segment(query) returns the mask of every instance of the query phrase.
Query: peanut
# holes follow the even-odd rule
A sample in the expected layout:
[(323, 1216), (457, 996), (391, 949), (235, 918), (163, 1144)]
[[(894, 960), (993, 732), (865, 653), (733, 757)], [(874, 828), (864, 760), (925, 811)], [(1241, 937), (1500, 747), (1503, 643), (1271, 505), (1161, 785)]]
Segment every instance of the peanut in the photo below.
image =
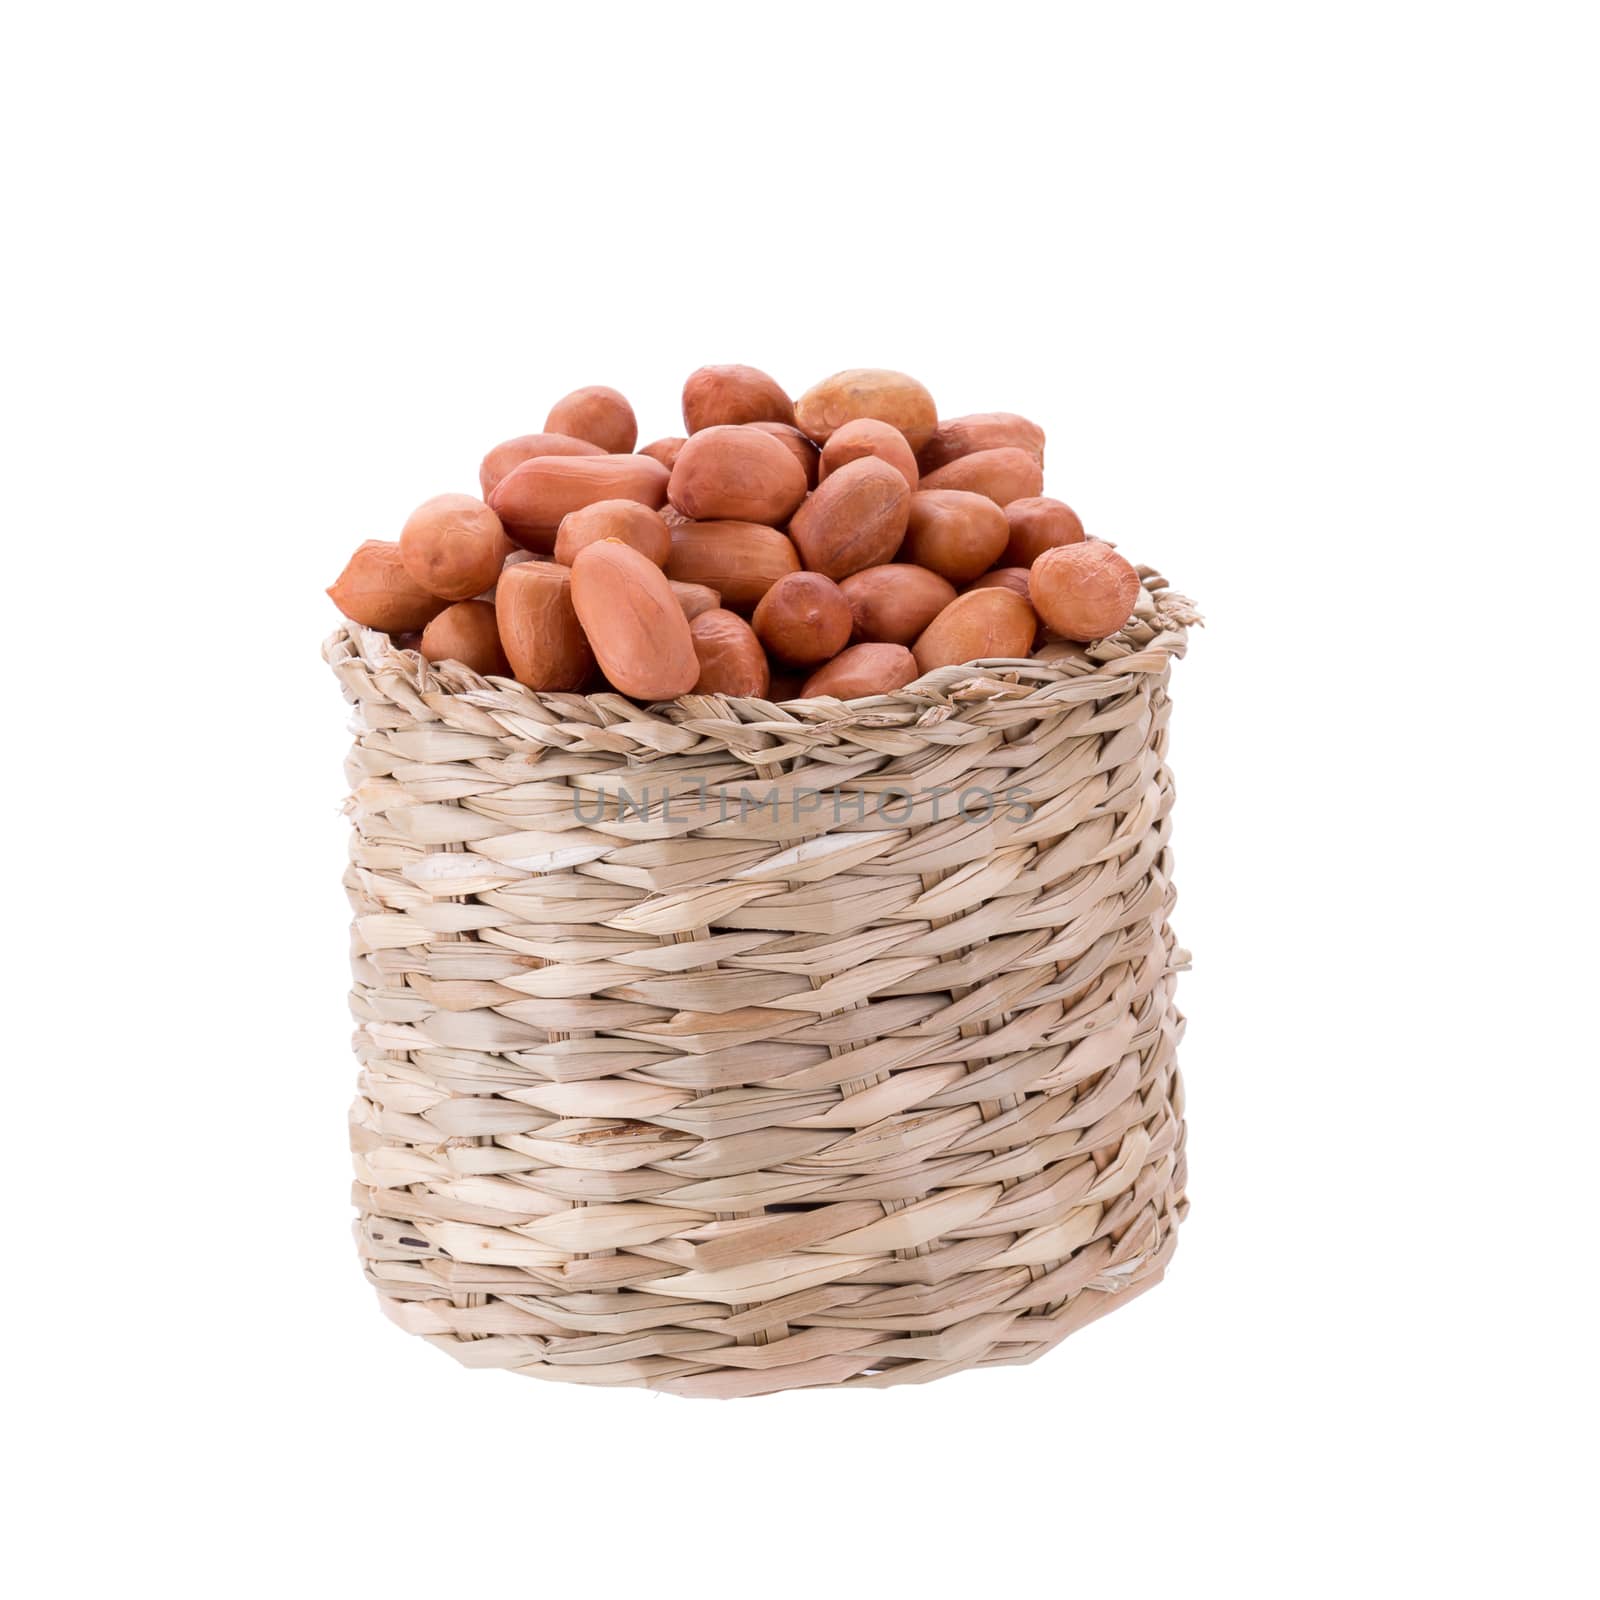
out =
[(418, 584), (402, 562), (399, 543), (371, 540), (361, 543), (337, 579), (326, 591), (344, 615), (360, 625), (393, 633), (422, 629), (449, 604)]
[(901, 473), (912, 492), (918, 488), (918, 468), (916, 458), (903, 434), (890, 424), (871, 418), (862, 418), (847, 423), (833, 432), (821, 451), (819, 475), (822, 480), (847, 462), (871, 455), (884, 460)]
[(1022, 448), (1043, 465), (1045, 438), (1043, 430), (1027, 419), (1016, 414), (999, 412), (973, 414), (939, 421), (931, 436), (917, 453), (921, 473), (929, 474), (957, 459), (984, 450), (1006, 447)]
[(658, 566), (664, 567), (670, 552), (670, 536), (666, 525), (656, 510), (631, 500), (607, 500), (596, 502), (569, 513), (561, 522), (555, 542), (554, 552), (557, 563), (571, 567), (579, 550), (603, 539), (614, 538), (638, 550)]
[(890, 643), (905, 646), (912, 644), (939, 612), (956, 598), (956, 590), (944, 577), (923, 567), (907, 563), (891, 563), (867, 568), (844, 578), (839, 585), (852, 611), (854, 637), (861, 641)]
[(807, 494), (804, 474), (793, 454), (781, 442), (765, 432), (741, 426), (714, 425), (692, 434), (680, 451), (671, 472), (667, 497), (683, 515), (699, 520), (733, 520), (780, 525), (788, 520)]
[(807, 567), (838, 580), (858, 571), (893, 560), (905, 535), (912, 496), (899, 472), (885, 461), (871, 456), (854, 460), (837, 469), (810, 494), (792, 517), (790, 533)]
[(778, 439), (795, 457), (805, 475), (808, 491), (815, 488), (819, 473), (819, 450), (797, 427), (779, 422), (756, 421), (745, 425), (757, 430), (765, 432)]
[(924, 490), (945, 489), (960, 490), (985, 494), (1002, 508), (1013, 501), (1039, 495), (1042, 490), (1042, 469), (1038, 461), (1026, 451), (1016, 447), (999, 447), (975, 452), (961, 457), (923, 476), (920, 487)]
[(777, 580), (756, 605), (751, 624), (765, 649), (789, 665), (812, 665), (827, 660), (848, 645), (853, 621), (850, 604), (837, 584), (818, 572), (794, 572)]
[(462, 601), (482, 593), (494, 584), (505, 559), (513, 546), (495, 513), (480, 500), (461, 494), (443, 494), (430, 499), (414, 511), (403, 526), (399, 540), (400, 558), (413, 579), (431, 593), (447, 601)]
[(1141, 588), (1137, 571), (1108, 545), (1097, 541), (1056, 546), (1043, 552), (1031, 567), (1029, 577), (1030, 598), (1039, 616), (1053, 632), (1072, 642), (1093, 642), (1119, 631), (1133, 613)]
[(669, 586), (685, 616), (691, 623), (700, 615), (710, 610), (720, 608), (721, 598), (716, 590), (699, 583), (690, 583), (669, 579)]
[(826, 443), (834, 431), (853, 420), (871, 418), (888, 423), (904, 434), (914, 453), (931, 438), (938, 419), (933, 399), (923, 384), (905, 374), (883, 369), (849, 369), (832, 375), (812, 387), (795, 404), (795, 421), (803, 432), (820, 445)]
[(455, 660), (481, 675), (511, 676), (510, 668), (499, 637), (495, 605), (479, 600), (465, 600), (449, 606), (428, 624), (421, 636), (420, 653), (430, 661)]
[(686, 441), (682, 436), (668, 436), (641, 447), (638, 453), (659, 461), (670, 471), (675, 463), (677, 455)]
[(1020, 659), (1030, 655), (1037, 622), (1031, 605), (1006, 587), (972, 589), (947, 606), (917, 640), (913, 650), (920, 671), (926, 673), (944, 667), (993, 658)]
[(548, 561), (528, 561), (505, 567), (497, 587), (495, 609), (501, 643), (516, 679), (534, 691), (573, 692), (584, 689), (594, 670), (594, 658), (573, 604), (570, 570)]
[(868, 642), (852, 646), (815, 671), (805, 682), (799, 694), (803, 698), (826, 696), (843, 700), (892, 693), (913, 681), (919, 674), (918, 664), (911, 651), (898, 644)]
[(936, 489), (916, 492), (911, 496), (908, 529), (901, 553), (910, 561), (940, 574), (954, 584), (964, 583), (986, 571), (1005, 549), (1008, 529), (1004, 512), (986, 496), (965, 491)]
[(1034, 496), (1012, 501), (1003, 508), (1009, 532), (1004, 558), (1009, 566), (1030, 567), (1044, 550), (1066, 544), (1082, 542), (1085, 536), (1081, 521), (1073, 510), (1062, 501), (1045, 496)]
[(750, 624), (732, 612), (722, 609), (710, 609), (695, 617), (689, 626), (700, 671), (693, 690), (698, 693), (766, 697), (770, 687), (770, 672), (767, 658)]
[(685, 584), (703, 584), (717, 591), (725, 608), (748, 613), (778, 578), (801, 567), (794, 545), (783, 533), (763, 524), (738, 521), (718, 520), (703, 522), (683, 522), (670, 529), (672, 548), (666, 571), (670, 578)]
[(607, 454), (625, 455), (633, 452), (637, 439), (637, 422), (630, 403), (618, 390), (605, 386), (587, 386), (574, 391), (557, 401), (548, 415), (545, 426), (546, 432), (561, 433), (592, 442)]
[(682, 395), (682, 412), (686, 430), (692, 435), (708, 427), (770, 421), (793, 425), (795, 419), (794, 408), (786, 392), (765, 372), (750, 366), (734, 364), (705, 366), (692, 373), (685, 383)]
[(645, 701), (669, 699), (693, 689), (700, 671), (688, 623), (661, 569), (634, 548), (614, 539), (581, 548), (572, 569), (572, 599), (580, 622), (603, 674), (620, 692)]
[(596, 455), (604, 453), (598, 445), (566, 435), (550, 433), (534, 433), (508, 440), (490, 450), (484, 457), (479, 470), (482, 497), (487, 500), (496, 486), (511, 470), (525, 461), (543, 455)]
[(656, 508), (664, 502), (669, 475), (663, 464), (648, 457), (621, 454), (589, 456), (541, 456), (526, 461), (509, 472), (491, 494), (489, 502), (510, 536), (525, 548), (548, 554), (553, 548), (558, 527), (565, 516), (594, 502), (622, 498)]

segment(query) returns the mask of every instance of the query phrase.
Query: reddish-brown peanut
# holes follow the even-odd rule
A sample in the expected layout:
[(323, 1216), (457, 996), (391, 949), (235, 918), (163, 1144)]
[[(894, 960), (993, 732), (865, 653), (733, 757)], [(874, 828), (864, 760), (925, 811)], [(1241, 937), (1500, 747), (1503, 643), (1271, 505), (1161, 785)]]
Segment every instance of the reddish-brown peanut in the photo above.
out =
[(669, 699), (692, 690), (700, 672), (688, 623), (661, 569), (635, 549), (618, 541), (609, 540), (580, 549), (572, 569), (573, 603), (600, 668), (610, 683), (623, 693), (645, 701)]
[(685, 616), (691, 623), (699, 616), (710, 610), (721, 608), (721, 598), (716, 590), (700, 583), (692, 583), (669, 579), (669, 585)]
[(911, 496), (908, 530), (901, 552), (908, 560), (940, 574), (955, 584), (966, 582), (986, 571), (1006, 548), (1007, 524), (1003, 511), (988, 497), (962, 490), (921, 490)]
[(881, 369), (851, 369), (831, 375), (808, 390), (795, 404), (795, 421), (802, 431), (819, 444), (825, 444), (837, 429), (854, 420), (867, 417), (886, 422), (903, 433), (914, 452), (927, 442), (937, 424), (937, 411), (930, 393), (920, 382), (902, 373)]
[(682, 395), (683, 423), (691, 435), (709, 427), (767, 421), (794, 424), (794, 406), (783, 388), (765, 372), (750, 366), (733, 364), (705, 366), (692, 373), (685, 383)]
[(1060, 500), (1042, 496), (1034, 496), (1012, 501), (1003, 508), (1009, 532), (1004, 558), (1008, 565), (1029, 567), (1044, 550), (1062, 545), (1083, 542), (1085, 535), (1081, 521), (1071, 507)]
[(783, 533), (764, 524), (721, 520), (703, 522), (683, 522), (670, 529), (672, 548), (666, 571), (671, 579), (682, 583), (708, 586), (719, 594), (724, 608), (748, 614), (777, 579), (800, 568), (800, 560), (793, 544)]
[(443, 494), (426, 501), (413, 512), (402, 529), (399, 540), (400, 556), (408, 572), (423, 588), (447, 601), (468, 600), (492, 587), (513, 544), (493, 510), (481, 501), (463, 494)]
[(1010, 413), (981, 413), (941, 420), (918, 454), (920, 470), (926, 475), (957, 459), (984, 450), (1007, 447), (1022, 448), (1043, 465), (1045, 438), (1043, 430), (1026, 418)]
[(797, 428), (785, 423), (757, 421), (745, 425), (767, 433), (779, 440), (794, 456), (805, 475), (808, 491), (816, 486), (819, 474), (819, 448)]
[(618, 390), (605, 386), (587, 386), (574, 391), (557, 401), (550, 412), (545, 425), (546, 432), (561, 433), (593, 442), (608, 454), (627, 454), (633, 451), (637, 440), (637, 422), (630, 403)]
[(752, 621), (756, 635), (771, 654), (787, 663), (807, 667), (838, 654), (849, 641), (853, 623), (850, 604), (838, 585), (818, 572), (795, 572), (776, 581), (757, 604)]
[[(1031, 602), (1029, 590), (1029, 569), (1025, 567), (1001, 567), (988, 572), (965, 586), (962, 593), (985, 588), (1005, 588)], [(1033, 643), (1036, 650), (1046, 632), (1042, 621), (1037, 621)]]
[(1133, 613), (1141, 588), (1137, 571), (1108, 545), (1097, 541), (1056, 546), (1043, 552), (1031, 567), (1029, 577), (1030, 598), (1038, 614), (1053, 632), (1068, 640), (1091, 643), (1118, 631)]
[(501, 642), (516, 680), (534, 690), (553, 692), (582, 691), (594, 671), (594, 658), (573, 605), (570, 570), (547, 561), (528, 561), (505, 567), (496, 590), (495, 612)]
[(852, 611), (854, 636), (860, 641), (881, 642), (909, 646), (956, 595), (955, 589), (944, 577), (923, 567), (907, 563), (891, 563), (868, 568), (845, 577), (839, 585)]
[(715, 607), (700, 614), (689, 625), (700, 670), (694, 689), (698, 693), (767, 697), (770, 685), (770, 671), (767, 658), (755, 633), (748, 622), (729, 611)]
[(641, 447), (638, 453), (659, 461), (670, 471), (675, 463), (678, 454), (686, 440), (678, 436), (668, 436), (652, 442)]
[(1002, 508), (1014, 500), (1040, 495), (1043, 479), (1040, 462), (1026, 451), (1015, 447), (1002, 447), (980, 451), (958, 458), (922, 477), (922, 490), (949, 489), (984, 494)]
[(804, 475), (793, 454), (768, 433), (748, 427), (717, 425), (692, 434), (681, 450), (671, 471), (668, 494), (671, 503), (685, 515), (698, 520), (736, 520), (780, 525), (788, 520), (807, 494)]
[(819, 477), (824, 480), (833, 472), (850, 461), (872, 455), (884, 460), (899, 471), (913, 492), (918, 488), (918, 469), (915, 456), (902, 433), (890, 424), (871, 418), (862, 418), (845, 424), (833, 432), (820, 453)]
[(1006, 587), (972, 589), (947, 606), (917, 640), (913, 650), (920, 671), (926, 673), (944, 667), (988, 658), (1026, 658), (1030, 654), (1036, 629), (1036, 617), (1030, 604)]
[(403, 563), (398, 542), (370, 540), (361, 543), (334, 584), (325, 591), (344, 615), (360, 625), (394, 633), (421, 629), (449, 604), (418, 584)]
[(587, 440), (556, 433), (534, 433), (507, 440), (493, 448), (484, 457), (479, 470), (482, 495), (486, 501), (498, 483), (512, 470), (526, 461), (542, 455), (598, 455), (604, 453), (599, 446)]
[(579, 550), (607, 538), (614, 538), (638, 550), (658, 566), (664, 567), (670, 552), (670, 536), (666, 525), (656, 510), (631, 500), (607, 500), (594, 503), (569, 513), (562, 521), (555, 541), (554, 552), (557, 563), (571, 567)]
[(449, 606), (428, 624), (421, 636), (420, 653), (430, 661), (455, 660), (482, 675), (511, 676), (510, 668), (499, 638), (495, 605), (479, 600), (466, 600)]
[(913, 681), (919, 674), (918, 663), (910, 650), (898, 644), (868, 642), (850, 647), (820, 668), (805, 681), (800, 694), (802, 698), (826, 696), (844, 700), (891, 693)]
[(792, 517), (790, 532), (806, 566), (838, 581), (855, 572), (893, 560), (905, 535), (912, 495), (898, 470), (876, 457), (863, 457), (838, 468), (810, 494)]
[(550, 553), (561, 521), (573, 511), (603, 500), (629, 499), (656, 509), (665, 499), (669, 473), (659, 461), (637, 455), (607, 454), (592, 456), (542, 456), (525, 461), (506, 475), (491, 494), (489, 503), (512, 538), (524, 547), (541, 553)]

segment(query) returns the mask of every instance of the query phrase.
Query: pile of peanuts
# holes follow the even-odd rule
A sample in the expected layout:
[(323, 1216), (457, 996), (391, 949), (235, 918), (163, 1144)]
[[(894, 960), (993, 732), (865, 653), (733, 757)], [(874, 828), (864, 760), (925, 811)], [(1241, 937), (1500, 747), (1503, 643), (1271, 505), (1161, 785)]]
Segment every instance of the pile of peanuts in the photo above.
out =
[(366, 541), (328, 592), (347, 618), (391, 634), (398, 645), (545, 691), (614, 690), (648, 703), (692, 692), (782, 699), (887, 694), (938, 668), (991, 658), (1027, 658), (1044, 639), (1095, 642), (1126, 624), (1140, 592), (1138, 574), (1109, 544), (1088, 538), (1070, 506), (1042, 495), (1044, 432), (1022, 416), (994, 412), (940, 420), (928, 389), (906, 374), (871, 368), (835, 373), (793, 401), (770, 376), (750, 366), (718, 365), (693, 372), (682, 390), (685, 436), (662, 438), (636, 452), (636, 416), (623, 394), (602, 385), (578, 390), (556, 403), (542, 431), (497, 444), (480, 464), (482, 499), (446, 493), (414, 511), (396, 542)]

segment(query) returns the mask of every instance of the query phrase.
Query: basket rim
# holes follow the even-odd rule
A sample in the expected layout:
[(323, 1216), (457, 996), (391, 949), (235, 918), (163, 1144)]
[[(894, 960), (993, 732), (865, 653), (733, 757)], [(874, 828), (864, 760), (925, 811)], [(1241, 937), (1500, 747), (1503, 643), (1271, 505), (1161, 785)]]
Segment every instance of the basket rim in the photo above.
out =
[(1123, 630), (1085, 647), (1049, 643), (1029, 658), (990, 658), (928, 672), (894, 693), (844, 700), (828, 697), (775, 701), (753, 697), (694, 694), (645, 705), (614, 692), (593, 694), (535, 691), (510, 678), (484, 676), (455, 661), (429, 662), (416, 651), (395, 648), (390, 634), (347, 621), (323, 642), (322, 656), (340, 677), (358, 667), (423, 699), (442, 694), (502, 714), (522, 712), (543, 720), (553, 716), (604, 725), (650, 721), (692, 725), (702, 735), (719, 723), (744, 728), (824, 724), (830, 732), (930, 724), (1001, 701), (1010, 714), (1061, 709), (1132, 688), (1139, 676), (1161, 672), (1186, 653), (1188, 629), (1204, 622), (1190, 598), (1171, 590), (1161, 573), (1139, 565), (1142, 592), (1139, 610)]

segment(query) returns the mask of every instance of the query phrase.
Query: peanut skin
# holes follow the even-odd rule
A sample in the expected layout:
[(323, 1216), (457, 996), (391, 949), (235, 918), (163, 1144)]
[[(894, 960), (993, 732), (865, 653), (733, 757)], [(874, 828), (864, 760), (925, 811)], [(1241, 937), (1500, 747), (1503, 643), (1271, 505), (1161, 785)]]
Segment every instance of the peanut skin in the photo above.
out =
[(647, 702), (674, 698), (692, 690), (701, 672), (689, 625), (663, 571), (637, 550), (613, 539), (581, 548), (572, 567), (572, 600), (588, 642), (605, 677), (622, 693)]
[(745, 425), (757, 430), (765, 432), (778, 439), (795, 457), (805, 476), (808, 491), (815, 488), (819, 478), (819, 452), (817, 446), (794, 426), (779, 422), (757, 421)]
[(794, 407), (784, 389), (768, 374), (751, 366), (734, 364), (705, 366), (692, 373), (683, 387), (682, 410), (685, 428), (691, 436), (707, 427), (769, 421), (793, 425), (795, 418)]
[(888, 423), (904, 434), (914, 453), (930, 439), (937, 422), (937, 411), (931, 395), (921, 383), (905, 374), (885, 369), (849, 369), (832, 375), (812, 387), (795, 404), (795, 421), (805, 434), (820, 445), (826, 444), (834, 432), (847, 423), (864, 417)]
[(789, 665), (808, 666), (823, 662), (838, 653), (849, 641), (853, 623), (850, 604), (836, 583), (818, 572), (795, 572), (778, 579), (756, 605), (751, 624), (765, 650)]
[(941, 420), (917, 455), (922, 474), (929, 474), (957, 459), (984, 450), (1006, 447), (1022, 448), (1043, 466), (1045, 439), (1044, 431), (1026, 418), (1010, 413), (995, 412), (974, 414)]
[(1119, 631), (1133, 613), (1141, 587), (1137, 571), (1108, 545), (1097, 541), (1056, 546), (1043, 552), (1029, 569), (1030, 598), (1038, 614), (1053, 632), (1069, 641), (1092, 642)]
[(496, 486), (511, 470), (525, 461), (543, 455), (596, 455), (604, 453), (598, 445), (566, 435), (549, 433), (536, 433), (516, 437), (497, 445), (485, 455), (479, 469), (480, 484), (483, 497), (486, 501)]
[(485, 676), (512, 676), (499, 636), (495, 605), (479, 600), (466, 600), (449, 606), (428, 624), (420, 637), (420, 653), (430, 661), (454, 660)]
[(656, 510), (631, 500), (608, 500), (596, 502), (569, 513), (562, 521), (556, 537), (554, 552), (557, 563), (571, 567), (579, 550), (607, 538), (614, 538), (638, 550), (656, 565), (664, 568), (670, 552), (670, 537), (666, 524)]
[(411, 514), (401, 531), (399, 542), (401, 560), (414, 580), (431, 593), (447, 601), (468, 600), (492, 587), (513, 544), (493, 510), (481, 501), (467, 495), (447, 494), (428, 499)]
[(927, 673), (942, 667), (993, 658), (1020, 659), (1030, 656), (1037, 621), (1031, 604), (1006, 587), (972, 589), (947, 606), (920, 636), (913, 650), (920, 672)]
[(942, 575), (953, 584), (965, 583), (985, 572), (1005, 549), (1008, 531), (1005, 513), (985, 495), (958, 490), (922, 490), (911, 496), (908, 530), (901, 552), (908, 560)]
[(748, 427), (716, 425), (692, 434), (679, 452), (671, 473), (667, 495), (676, 509), (695, 520), (735, 520), (780, 525), (788, 520), (806, 495), (805, 477), (793, 454), (768, 433)]
[(879, 642), (910, 646), (936, 616), (957, 597), (954, 587), (940, 574), (910, 563), (891, 563), (868, 568), (844, 578), (839, 586), (851, 608), (854, 636), (858, 642)]
[(639, 455), (605, 454), (591, 456), (541, 456), (526, 461), (507, 474), (491, 493), (489, 502), (509, 534), (519, 544), (538, 553), (552, 552), (559, 524), (571, 512), (600, 501), (625, 498), (656, 509), (662, 505), (670, 475), (660, 462)]
[(576, 692), (584, 689), (594, 670), (594, 659), (572, 601), (570, 570), (551, 562), (532, 560), (505, 567), (496, 590), (495, 611), (501, 642), (516, 680), (533, 690), (553, 692)]
[(1026, 451), (1013, 446), (979, 451), (959, 458), (922, 477), (922, 490), (950, 489), (985, 494), (1002, 508), (1013, 501), (1042, 494), (1043, 479), (1041, 463)]
[(686, 440), (679, 436), (669, 436), (654, 441), (640, 448), (639, 453), (661, 462), (670, 472), (682, 447)]
[(719, 594), (724, 608), (748, 614), (772, 585), (786, 574), (799, 570), (800, 560), (793, 544), (783, 533), (764, 524), (724, 520), (685, 522), (670, 528), (672, 547), (666, 571), (676, 582), (708, 586)]
[(819, 477), (824, 480), (833, 472), (850, 461), (871, 455), (886, 461), (905, 477), (909, 490), (917, 490), (919, 476), (916, 458), (904, 435), (890, 424), (870, 418), (860, 418), (835, 430), (821, 450)]
[(734, 613), (723, 609), (710, 609), (695, 617), (689, 626), (700, 670), (694, 689), (698, 693), (766, 697), (770, 687), (770, 671), (767, 658), (756, 635), (748, 623)]
[(801, 698), (826, 696), (844, 700), (891, 693), (913, 681), (919, 674), (918, 664), (911, 651), (900, 645), (868, 642), (850, 647), (813, 673), (801, 688)]
[(690, 583), (669, 579), (669, 586), (686, 617), (691, 623), (699, 616), (710, 610), (721, 608), (721, 598), (715, 589), (699, 583)]
[(395, 634), (422, 629), (449, 604), (419, 585), (403, 564), (398, 542), (368, 540), (359, 546), (338, 578), (326, 591), (345, 616), (361, 625)]
[(891, 561), (902, 543), (908, 523), (911, 495), (903, 477), (893, 466), (870, 455), (845, 464), (818, 485), (793, 515), (789, 531), (806, 566), (838, 581), (865, 568)]
[(1028, 567), (1047, 549), (1061, 545), (1082, 542), (1085, 536), (1082, 523), (1072, 508), (1059, 500), (1042, 496), (1034, 496), (1013, 501), (1004, 507), (1004, 513), (1008, 528), (1008, 540), (1004, 556), (1006, 565)]
[(565, 434), (592, 442), (607, 454), (626, 455), (634, 450), (638, 435), (637, 422), (630, 403), (618, 390), (605, 386), (587, 386), (566, 395), (552, 407), (545, 425), (546, 432)]

